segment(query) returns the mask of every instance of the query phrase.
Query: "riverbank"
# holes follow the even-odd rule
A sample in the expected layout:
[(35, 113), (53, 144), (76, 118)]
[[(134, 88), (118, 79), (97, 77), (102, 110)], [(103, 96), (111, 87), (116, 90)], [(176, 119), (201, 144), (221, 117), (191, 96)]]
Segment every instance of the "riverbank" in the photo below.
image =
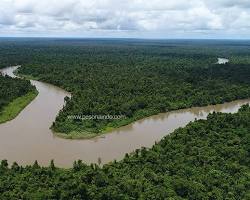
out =
[(176, 112), (180, 111), (180, 112), (184, 111), (188, 109), (201, 109), (206, 107), (215, 106), (221, 106), (225, 104), (232, 103), (243, 100), (246, 100), (246, 98), (242, 98), (244, 99), (232, 99), (228, 101), (219, 102), (214, 104), (205, 104), (197, 106), (198, 105), (192, 105), (188, 107), (184, 107), (182, 106), (170, 109), (166, 112), (157, 112), (155, 111), (149, 112), (145, 115), (141, 116), (136, 116), (132, 118), (128, 118), (124, 120), (120, 121), (117, 122), (115, 126), (111, 126), (110, 124), (103, 129), (99, 132), (98, 133), (87, 131), (82, 131), (76, 132), (78, 131), (73, 131), (68, 133), (64, 133), (56, 130), (52, 124), (51, 129), (54, 135), (61, 138), (68, 139), (76, 140), (81, 139), (90, 139), (100, 137), (105, 137), (105, 135), (112, 133), (112, 132), (117, 130), (117, 131), (121, 128), (131, 125), (135, 123), (140, 123), (141, 120), (145, 120), (165, 114)]
[[(69, 139), (89, 138), (99, 136), (136, 121), (156, 114), (196, 106), (214, 105), (250, 97), (250, 88), (248, 84), (249, 79), (243, 74), (247, 74), (247, 70), (245, 66), (236, 66), (230, 63), (225, 65), (220, 63), (228, 62), (228, 59), (224, 59), (220, 58), (216, 64), (215, 58), (209, 66), (192, 67), (188, 68), (184, 66), (166, 70), (162, 69), (157, 73), (150, 68), (149, 72), (145, 69), (145, 74), (140, 77), (141, 71), (138, 71), (137, 78), (131, 79), (128, 73), (126, 65), (122, 71), (127, 73), (121, 75), (117, 71), (113, 78), (107, 74), (98, 76), (93, 72), (91, 72), (91, 78), (80, 69), (76, 69), (64, 67), (60, 70), (52, 67), (50, 72), (36, 64), (34, 67), (23, 66), (20, 70), (21, 73), (37, 76), (40, 80), (57, 86), (72, 92), (73, 98), (67, 101), (63, 109), (59, 112), (53, 125), (52, 130), (64, 134), (57, 134)], [(69, 118), (69, 116), (89, 115), (99, 115), (120, 114), (127, 117), (121, 121), (105, 119), (101, 120), (85, 120)], [(149, 73), (155, 78), (150, 79)], [(77, 76), (83, 72), (82, 76)], [(242, 76), (242, 81), (238, 78)], [(101, 86), (103, 82), (105, 87)], [(157, 77), (162, 80), (160, 82)]]
[[(238, 100), (245, 99), (249, 98), (250, 95), (248, 91), (248, 95), (238, 96), (234, 95), (229, 98), (222, 98), (210, 99), (210, 101), (203, 103), (198, 102), (197, 104), (190, 103), (180, 102), (176, 101), (176, 102), (169, 103), (169, 108), (165, 111), (162, 112), (158, 110), (150, 109), (139, 110), (135, 115), (135, 116), (121, 120), (117, 121), (113, 121), (109, 123), (97, 132), (94, 132), (90, 130), (80, 130), (78, 131), (74, 130), (69, 132), (65, 132), (61, 129), (60, 125), (55, 127), (55, 123), (50, 127), (54, 135), (61, 138), (68, 139), (76, 140), (81, 139), (88, 139), (100, 137), (105, 137), (105, 135), (125, 126), (132, 124), (143, 119), (145, 119), (173, 111), (177, 111), (183, 109), (187, 109), (191, 108), (202, 107), (210, 105), (214, 105), (218, 104), (219, 105), (230, 102)], [(14, 73), (15, 74), (20, 77), (27, 79), (40, 80), (40, 78), (39, 77), (29, 76), (31, 75), (20, 74), (17, 69)], [(225, 64), (229, 62), (229, 60), (224, 58), (218, 58), (218, 64), (220, 65)], [(61, 88), (65, 88), (61, 85)], [(65, 121), (64, 125), (67, 123)]]
[(31, 101), (33, 101), (38, 94), (38, 92), (39, 91), (35, 90), (23, 96), (19, 97), (10, 103), (5, 107), (4, 107), (2, 112), (0, 114), (0, 124), (3, 123), (4, 123), (13, 119), (28, 105)]
[[(169, 106), (166, 110), (162, 111), (163, 110), (150, 109), (150, 108), (139, 110), (134, 116), (130, 117), (120, 120), (112, 121), (105, 126), (102, 127), (96, 132), (90, 129), (85, 129), (79, 130), (79, 127), (71, 128), (70, 132), (66, 132), (67, 128), (67, 120), (62, 124), (57, 124), (57, 121), (52, 124), (51, 129), (54, 135), (61, 138), (68, 139), (76, 140), (81, 139), (88, 139), (100, 137), (105, 137), (105, 135), (121, 128), (122, 127), (129, 125), (143, 119), (146, 119), (150, 117), (159, 115), (165, 113), (182, 109), (187, 109), (195, 107), (201, 107), (210, 105), (221, 104), (237, 100), (249, 98), (250, 95), (248, 90), (247, 94), (244, 92), (245, 95), (232, 95), (228, 97), (209, 98), (209, 101), (203, 102), (197, 101), (195, 104), (192, 100), (188, 100), (185, 102), (177, 101), (173, 102), (169, 102)], [(27, 79), (40, 80), (40, 78), (29, 75), (21, 74), (18, 69), (14, 71), (14, 74), (20, 77)], [(218, 58), (217, 65), (222, 65), (228, 63), (230, 59), (222, 58)], [(63, 85), (60, 85), (61, 88), (65, 89)], [(62, 129), (65, 125), (66, 129)]]
[[(250, 172), (249, 162), (250, 162), (249, 152), (250, 106), (243, 106), (237, 114), (228, 114), (216, 113), (210, 114), (207, 120), (197, 120), (189, 124), (185, 127), (177, 129), (169, 135), (163, 138), (152, 147), (139, 149), (130, 154), (126, 154), (122, 161), (114, 161), (104, 166), (100, 166), (101, 158), (98, 164), (87, 165), (80, 160), (72, 162), (69, 168), (65, 169), (57, 167), (58, 165), (57, 161), (51, 160), (45, 167), (37, 161), (28, 166), (19, 167), (20, 162), (15, 163), (11, 166), (10, 161), (2, 160), (1, 169), (0, 183), (2, 181), (0, 199), (12, 199), (12, 197), (25, 197), (28, 199), (37, 199), (34, 197), (41, 197), (40, 199), (82, 199), (90, 200), (91, 199), (140, 199), (168, 199), (205, 199), (202, 197), (211, 197), (210, 199), (249, 199), (249, 179), (248, 175)], [(57, 151), (63, 151), (65, 146)], [(63, 158), (67, 157), (67, 153)]]
[(18, 67), (14, 72), (13, 70), (13, 74), (18, 77), (28, 80), (37, 80), (38, 82), (39, 79), (40, 78), (29, 75), (21, 74), (18, 69)]
[[(105, 164), (115, 160), (121, 160), (126, 153), (130, 153), (142, 147), (150, 148), (158, 141), (178, 128), (186, 126), (190, 122), (196, 119), (205, 119), (209, 113), (215, 112), (236, 113), (242, 104), (250, 104), (250, 99), (240, 100), (223, 104), (177, 110), (150, 116), (121, 127), (109, 131), (108, 134), (99, 134), (95, 137), (91, 139), (83, 139), (81, 141), (78, 133), (74, 133), (75, 140), (70, 140), (68, 135), (65, 136), (69, 139), (61, 139), (66, 137), (57, 133), (53, 133), (50, 127), (58, 114), (65, 104), (64, 100), (65, 96), (70, 96), (70, 94), (62, 89), (47, 83), (32, 80), (31, 82), (39, 92), (39, 94), (34, 101), (21, 112), (18, 117), (9, 122), (0, 125), (1, 140), (0, 141), (0, 157), (6, 158), (11, 162), (17, 162), (24, 166), (33, 164), (35, 159), (43, 166), (48, 166), (51, 159), (54, 159), (57, 166), (64, 167), (71, 167), (73, 162), (80, 159), (85, 163), (98, 163)], [(6, 74), (12, 76), (15, 66), (4, 70)], [(93, 136), (90, 133), (89, 137)]]

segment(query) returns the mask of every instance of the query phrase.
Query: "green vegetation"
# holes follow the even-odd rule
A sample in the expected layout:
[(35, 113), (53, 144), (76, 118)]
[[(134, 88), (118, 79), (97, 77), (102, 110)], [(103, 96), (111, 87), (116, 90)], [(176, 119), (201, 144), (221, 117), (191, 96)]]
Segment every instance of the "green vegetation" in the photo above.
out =
[(199, 120), (189, 124), (184, 128), (180, 128), (149, 149), (142, 148), (129, 155), (127, 154), (123, 160), (119, 162), (115, 162), (100, 167), (96, 165), (87, 166), (80, 161), (75, 162), (72, 169), (62, 169), (55, 167), (54, 162), (48, 167), (40, 167), (37, 162), (32, 166), (22, 167), (15, 163), (9, 168), (6, 160), (3, 160), (0, 167), (0, 199), (4, 200), (11, 199), (43, 200), (62, 199), (80, 199), (92, 200), (117, 199), (138, 199), (145, 200), (176, 199), (204, 200), (219, 199), (246, 200), (250, 199), (250, 115), (250, 107), (247, 105), (242, 107), (238, 113), (234, 114), (230, 114), (214, 113), (209, 115), (207, 120)]
[(14, 119), (29, 103), (37, 96), (38, 92), (35, 90), (34, 90), (22, 96), (17, 98), (8, 104), (7, 106), (3, 107), (2, 111), (0, 113), (0, 123), (3, 123), (10, 120)]
[[(19, 73), (26, 76), (35, 77), (39, 80), (51, 83), (72, 92), (72, 99), (65, 99), (66, 105), (56, 119), (52, 127), (55, 132), (59, 132), (61, 136), (68, 138), (90, 137), (127, 124), (139, 119), (162, 112), (195, 106), (214, 104), (250, 97), (250, 72), (248, 62), (244, 63), (250, 54), (248, 41), (175, 41), (113, 40), (57, 40), (50, 39), (41, 41), (2, 41), (4, 50), (0, 51), (4, 55), (15, 47), (11, 55), (4, 56), (7, 63), (15, 55), (15, 61), (22, 65)], [(75, 115), (125, 115), (126, 118), (119, 120), (85, 120), (68, 118)], [(231, 63), (224, 65), (216, 65), (217, 57), (233, 58)]]
[[(249, 41), (178, 41), (104, 40), (97, 41), (85, 40), (46, 40), (30, 41), (33, 39), (8, 40), (0, 40), (0, 67), (21, 64), (20, 74), (51, 83), (64, 88), (72, 93), (72, 99), (65, 98), (66, 105), (59, 114), (53, 126), (53, 130), (62, 132), (61, 136), (68, 138), (91, 137), (149, 115), (176, 109), (220, 103), (250, 97), (250, 56)], [(23, 167), (14, 162), (9, 168), (6, 160), (2, 160), (0, 167), (0, 200), (31, 199), (51, 200), (60, 199), (84, 199), (88, 200), (111, 199), (123, 200), (141, 199), (208, 200), (217, 199), (250, 200), (250, 107), (247, 105), (242, 107), (238, 113), (234, 114), (213, 113), (209, 115), (207, 120), (198, 120), (183, 128), (178, 129), (155, 145), (150, 149), (143, 148), (125, 156), (122, 161), (115, 161), (102, 167), (94, 164), (88, 166), (79, 161), (74, 162), (72, 169), (57, 168), (52, 161), (49, 167), (40, 167), (36, 161), (32, 166)], [(34, 89), (28, 81), (0, 76), (0, 113), (11, 102), (21, 96), (31, 94)], [(120, 120), (82, 120), (69, 118), (68, 116), (79, 115), (126, 115), (127, 118)], [(225, 57), (230, 59), (230, 64), (216, 65), (217, 57)]]
[[(88, 132), (84, 131), (86, 132), (80, 131), (82, 132), (78, 131), (71, 131), (70, 134), (57, 132), (54, 131), (53, 134), (59, 137), (66, 139), (90, 139), (96, 137), (97, 135), (96, 133)], [(109, 133), (111, 131), (110, 129)], [(107, 132), (102, 132), (105, 133)]]
[(0, 74), (0, 86), (1, 84), (0, 91), (0, 123), (2, 123), (10, 120), (16, 117), (22, 109), (28, 105), (35, 97), (37, 94), (35, 87), (30, 84), (30, 81), (23, 80), (15, 78), (14, 80), (13, 78), (6, 76), (1, 76)]

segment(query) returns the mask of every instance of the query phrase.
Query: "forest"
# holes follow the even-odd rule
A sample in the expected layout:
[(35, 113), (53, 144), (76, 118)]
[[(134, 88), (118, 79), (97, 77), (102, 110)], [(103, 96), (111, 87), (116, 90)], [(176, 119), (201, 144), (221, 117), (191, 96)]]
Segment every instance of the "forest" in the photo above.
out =
[[(83, 137), (90, 135), (103, 133), (145, 117), (162, 112), (195, 106), (214, 104), (250, 97), (250, 87), (249, 82), (250, 72), (248, 67), (250, 62), (249, 53), (249, 42), (241, 41), (177, 41), (112, 40), (101, 40), (53, 39), (32, 41), (32, 39), (15, 41), (10, 40), (4, 41), (0, 50), (4, 63), (18, 63), (22, 65), (19, 74), (43, 81), (48, 82), (63, 88), (72, 93), (72, 99), (66, 98), (66, 105), (61, 111), (52, 126), (53, 130), (71, 138), (77, 133)], [(119, 120), (103, 119), (84, 120), (68, 117), (80, 115), (121, 115), (126, 117)], [(230, 63), (225, 65), (216, 64), (218, 57), (225, 57), (230, 59)]]
[(72, 168), (68, 169), (64, 169), (58, 168), (52, 159), (50, 166), (46, 167), (41, 167), (36, 161), (33, 165), (24, 167), (20, 166), (16, 163), (9, 165), (6, 160), (2, 160), (0, 166), (0, 200), (30, 199), (45, 200), (60, 199), (89, 200), (127, 199), (156, 200), (165, 199), (180, 200), (184, 199), (197, 200), (225, 199), (236, 200), (250, 200), (250, 108), (248, 104), (241, 108), (239, 112), (234, 114), (213, 113), (209, 115), (207, 120), (197, 120), (188, 124), (185, 128), (180, 128), (164, 138), (150, 149), (143, 148), (130, 154), (126, 154), (123, 160), (118, 162), (116, 161), (101, 167), (95, 164), (88, 166), (80, 161), (75, 161)]
[[(18, 72), (21, 75), (48, 82), (63, 88), (72, 93), (72, 98), (65, 98), (66, 104), (57, 117), (51, 129), (70, 136), (75, 130), (84, 136), (90, 132), (98, 134), (153, 114), (187, 107), (221, 103), (250, 97), (250, 72), (249, 67), (250, 61), (249, 50), (250, 42), (240, 41), (155, 41), (133, 40), (70, 40), (50, 39), (44, 40), (22, 39), (17, 40), (11, 39), (0, 39), (0, 68), (18, 64), (23, 65)], [(145, 199), (150, 200), (165, 199), (180, 200), (184, 199), (197, 200), (227, 199), (238, 200), (250, 200), (250, 105), (245, 105), (236, 114), (211, 113), (206, 120), (197, 120), (188, 124), (185, 128), (179, 128), (149, 149), (145, 148), (137, 149), (133, 153), (125, 155), (124, 159), (100, 166), (96, 164), (86, 165), (80, 160), (74, 162), (72, 168), (68, 169), (59, 168), (52, 159), (49, 167), (43, 167), (36, 161), (31, 166), (20, 166), (17, 162), (11, 163), (3, 159), (0, 164), (0, 200), (28, 199), (53, 200), (57, 199), (92, 200), (126, 200)], [(0, 76), (0, 109), (16, 98), (34, 89), (28, 81)], [(125, 120), (92, 120), (84, 121), (77, 119), (69, 119), (68, 115), (114, 115), (121, 114), (127, 116)], [(223, 65), (216, 64), (218, 56), (228, 58), (230, 62)]]
[(6, 106), (14, 100), (29, 93), (29, 92), (33, 92), (35, 89), (35, 87), (30, 84), (30, 81), (25, 80), (16, 78), (14, 79), (10, 77), (0, 75), (0, 97), (0, 117), (2, 113), (1, 113)]

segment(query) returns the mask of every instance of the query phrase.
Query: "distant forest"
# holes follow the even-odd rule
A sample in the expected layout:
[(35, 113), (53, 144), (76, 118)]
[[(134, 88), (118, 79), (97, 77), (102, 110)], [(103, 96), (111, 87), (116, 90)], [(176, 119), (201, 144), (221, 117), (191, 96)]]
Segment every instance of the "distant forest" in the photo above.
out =
[[(72, 93), (72, 99), (65, 98), (66, 105), (56, 119), (52, 127), (56, 132), (60, 132), (73, 137), (75, 133), (84, 137), (94, 133), (99, 134), (129, 123), (141, 118), (162, 112), (195, 106), (201, 106), (211, 104), (216, 104), (250, 97), (250, 72), (249, 68), (250, 58), (250, 42), (244, 41), (222, 41), (182, 40), (178, 41), (164, 40), (153, 41), (149, 40), (92, 40), (70, 39), (6, 39), (0, 41), (0, 66), (22, 64), (19, 73), (23, 75), (28, 75), (35, 78), (61, 87)], [(68, 117), (74, 115), (125, 115), (126, 119), (116, 120), (88, 120), (72, 119)], [(230, 59), (229, 64), (221, 65), (216, 64), (218, 56)]]

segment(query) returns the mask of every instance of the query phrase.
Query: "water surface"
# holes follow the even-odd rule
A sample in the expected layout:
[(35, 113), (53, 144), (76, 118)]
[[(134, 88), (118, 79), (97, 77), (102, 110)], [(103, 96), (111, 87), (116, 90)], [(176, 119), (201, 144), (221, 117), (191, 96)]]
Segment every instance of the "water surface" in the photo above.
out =
[(229, 62), (229, 59), (223, 58), (218, 58), (218, 60), (217, 64), (225, 64)]
[[(71, 140), (59, 138), (53, 135), (49, 128), (54, 120), (59, 111), (64, 106), (64, 97), (71, 94), (55, 86), (37, 81), (31, 81), (36, 87), (39, 92), (38, 96), (14, 119), (11, 121), (0, 125), (0, 159), (7, 159), (10, 163), (16, 161), (20, 164), (24, 165), (31, 164), (36, 160), (42, 165), (48, 165), (51, 159), (54, 159), (57, 166), (64, 167), (71, 167), (74, 160), (80, 159), (87, 163), (98, 163), (98, 159), (103, 164), (115, 159), (119, 160), (123, 158), (125, 153), (129, 153), (140, 147), (151, 147), (155, 142), (160, 140), (166, 135), (170, 133), (178, 127), (183, 127), (191, 121), (198, 119), (205, 119), (209, 113), (214, 111), (232, 113), (236, 112), (242, 104), (250, 103), (250, 99), (236, 101), (219, 105), (196, 108), (185, 109), (161, 114), (140, 120), (136, 122), (118, 129), (110, 133), (93, 139), (83, 140)], [(2, 70), (6, 74), (13, 76), (13, 71), (17, 67), (13, 67)]]

